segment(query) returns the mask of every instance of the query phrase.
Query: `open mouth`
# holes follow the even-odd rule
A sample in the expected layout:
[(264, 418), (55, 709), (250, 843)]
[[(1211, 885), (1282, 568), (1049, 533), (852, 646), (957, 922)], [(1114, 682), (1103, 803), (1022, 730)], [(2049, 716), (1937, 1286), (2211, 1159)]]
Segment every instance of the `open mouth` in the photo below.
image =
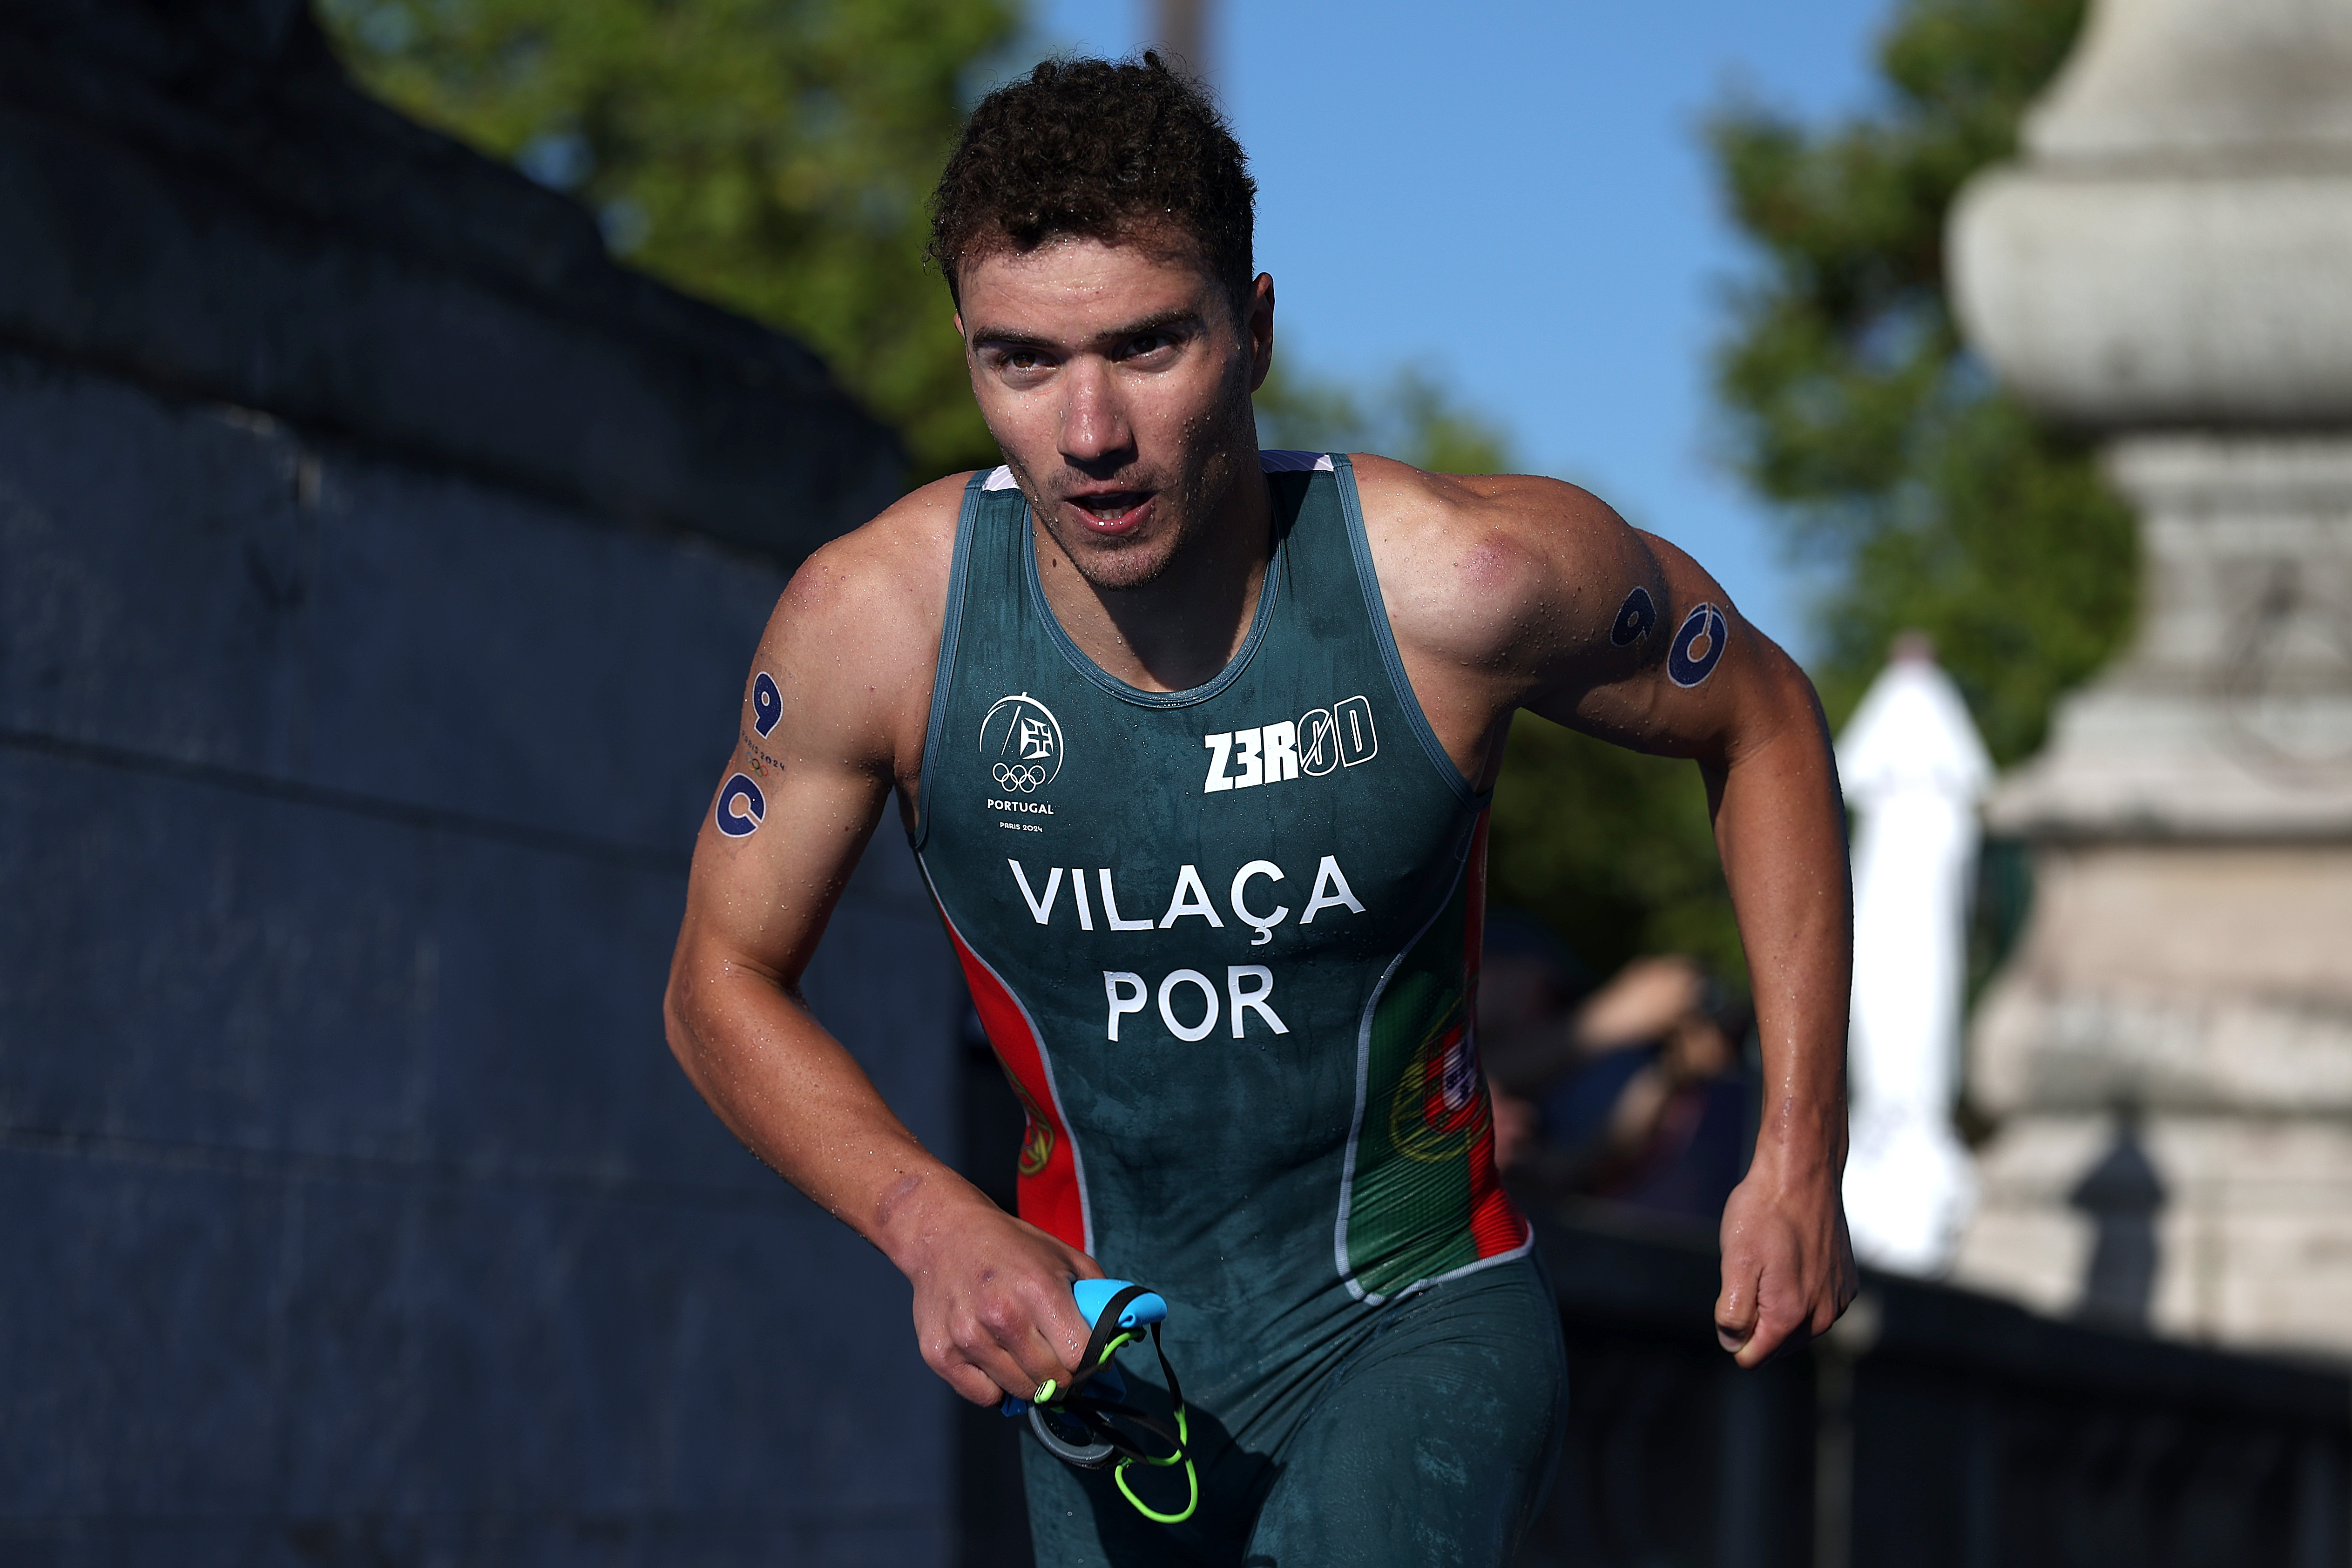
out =
[(1097, 533), (1114, 533), (1129, 531), (1139, 525), (1152, 497), (1149, 492), (1119, 491), (1088, 494), (1069, 498), (1066, 504), (1077, 510)]

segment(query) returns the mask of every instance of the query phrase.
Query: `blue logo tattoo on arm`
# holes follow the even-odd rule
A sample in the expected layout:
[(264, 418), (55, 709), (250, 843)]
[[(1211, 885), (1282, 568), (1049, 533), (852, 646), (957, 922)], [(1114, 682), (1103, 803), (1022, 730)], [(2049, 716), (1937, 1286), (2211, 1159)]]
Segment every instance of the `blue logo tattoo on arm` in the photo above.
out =
[(755, 676), (751, 699), (754, 710), (754, 728), (758, 735), (765, 739), (780, 722), (782, 702), (779, 686), (766, 671), (760, 671)]
[(1717, 667), (1727, 643), (1728, 625), (1721, 610), (1704, 601), (1693, 607), (1678, 630), (1668, 653), (1667, 674), (1678, 687), (1692, 688), (1706, 680)]
[(1610, 638), (1612, 647), (1624, 647), (1645, 637), (1656, 624), (1657, 613), (1651, 596), (1643, 587), (1636, 585), (1632, 591), (1619, 611), (1611, 630)]
[(763, 795), (757, 784), (746, 774), (736, 773), (728, 779), (718, 799), (715, 815), (716, 825), (724, 835), (736, 837), (746, 837), (757, 830), (764, 817), (766, 806)]

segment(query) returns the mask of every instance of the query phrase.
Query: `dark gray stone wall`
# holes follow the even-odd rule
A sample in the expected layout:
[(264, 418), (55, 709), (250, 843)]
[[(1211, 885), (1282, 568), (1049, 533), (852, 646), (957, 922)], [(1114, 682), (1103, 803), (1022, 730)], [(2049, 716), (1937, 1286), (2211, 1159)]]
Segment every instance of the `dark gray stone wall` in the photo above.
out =
[[(732, 1142), (692, 1093), (663, 1047), (658, 1002), (692, 837), (730, 742), (743, 666), (782, 574), (741, 556), (595, 525), (484, 486), (306, 442), (251, 414), (163, 402), (116, 381), (0, 357), (0, 1208), (11, 1240), (0, 1317), (0, 1556), (39, 1563), (940, 1562), (951, 1528), (943, 1390), (914, 1357), (902, 1281)], [(949, 1146), (955, 984), (902, 842), (886, 824), (822, 955), (810, 994), (921, 1135)]]
[[(293, 0), (0, 0), (0, 1560), (11, 1563), (917, 1563), (946, 1561), (954, 1521), (946, 1391), (915, 1357), (902, 1280), (732, 1142), (667, 1058), (658, 1009), (693, 838), (731, 743), (747, 658), (793, 563), (888, 497), (898, 452), (799, 346), (614, 268), (578, 209), (358, 98)], [(919, 1134), (951, 1151), (960, 984), (895, 824), (884, 825), (811, 973), (808, 994)]]
[(344, 78), (300, 0), (0, 0), (0, 341), (184, 394), (256, 407), (387, 452), (488, 477), (609, 515), (695, 529), (793, 559), (891, 500), (902, 475), (894, 442), (836, 391), (824, 364), (802, 346), (614, 266), (585, 210), (360, 95)]

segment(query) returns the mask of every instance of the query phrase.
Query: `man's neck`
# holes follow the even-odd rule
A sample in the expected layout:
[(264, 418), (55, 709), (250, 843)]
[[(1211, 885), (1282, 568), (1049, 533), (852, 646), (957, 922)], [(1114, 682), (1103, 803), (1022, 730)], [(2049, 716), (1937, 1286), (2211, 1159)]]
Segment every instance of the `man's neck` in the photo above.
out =
[(1156, 579), (1124, 590), (1097, 588), (1078, 572), (1054, 536), (1033, 519), (1031, 525), (1041, 584), (1055, 616), (1075, 645), (1108, 673), (1142, 690), (1184, 690), (1213, 679), (1240, 650), (1254, 619), (1270, 556), (1273, 511), (1270, 493), (1252, 452), (1204, 527), (1184, 543)]

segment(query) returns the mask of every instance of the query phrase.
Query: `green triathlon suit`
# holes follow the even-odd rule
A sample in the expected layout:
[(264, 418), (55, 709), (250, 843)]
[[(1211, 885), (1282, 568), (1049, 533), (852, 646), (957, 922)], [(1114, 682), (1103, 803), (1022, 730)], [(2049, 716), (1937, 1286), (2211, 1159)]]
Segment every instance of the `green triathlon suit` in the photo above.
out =
[[(1558, 1316), (1531, 1254), (1530, 1228), (1497, 1181), (1489, 1103), (1471, 1024), (1483, 920), (1486, 805), (1427, 725), (1394, 647), (1346, 458), (1263, 453), (1275, 513), (1273, 554), (1246, 642), (1215, 679), (1184, 692), (1145, 692), (1108, 675), (1070, 641), (1042, 595), (1026, 503), (1005, 468), (974, 478), (963, 501), (924, 755), (916, 847), (992, 1041), (1028, 1113), (1018, 1164), (1021, 1215), (1169, 1300), (1166, 1350), (1183, 1383), (1203, 1497), (1194, 1520), (1174, 1528), (1144, 1521), (1097, 1472), (1076, 1471), (1028, 1443), (1024, 1472), (1040, 1568), (1111, 1562), (1499, 1563), (1540, 1491), (1563, 1416)], [(1156, 1366), (1132, 1354), (1121, 1365), (1140, 1404), (1166, 1411)], [(1148, 1471), (1134, 1482), (1157, 1507), (1181, 1506), (1181, 1472)]]

